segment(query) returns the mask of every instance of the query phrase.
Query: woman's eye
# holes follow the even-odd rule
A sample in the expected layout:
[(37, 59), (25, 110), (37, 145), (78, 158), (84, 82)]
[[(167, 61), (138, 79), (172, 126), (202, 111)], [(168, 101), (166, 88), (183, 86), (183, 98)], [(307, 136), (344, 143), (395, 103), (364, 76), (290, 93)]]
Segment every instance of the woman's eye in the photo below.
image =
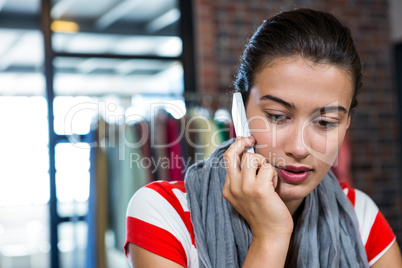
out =
[(278, 123), (277, 124), (285, 122), (285, 120), (288, 118), (284, 115), (271, 114), (267, 113), (267, 116), (270, 121), (274, 123)]
[(327, 129), (333, 128), (338, 126), (338, 123), (336, 122), (331, 122), (323, 120), (317, 120), (316, 123), (320, 128)]

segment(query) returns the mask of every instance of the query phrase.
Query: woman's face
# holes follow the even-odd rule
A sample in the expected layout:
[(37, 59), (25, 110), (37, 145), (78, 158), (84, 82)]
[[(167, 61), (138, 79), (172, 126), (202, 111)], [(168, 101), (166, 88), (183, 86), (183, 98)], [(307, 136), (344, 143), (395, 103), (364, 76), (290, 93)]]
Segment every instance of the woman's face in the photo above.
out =
[(334, 162), (350, 122), (349, 110), (353, 94), (353, 83), (351, 77), (345, 70), (329, 64), (318, 64), (298, 57), (276, 59), (258, 73), (254, 80), (254, 85), (251, 89), (246, 109), (247, 116), (251, 133), (256, 139), (255, 152), (266, 157), (271, 164), (276, 167), (279, 177), (277, 191), (279, 195), (288, 206), (292, 204), (298, 206), (307, 195), (319, 184)]

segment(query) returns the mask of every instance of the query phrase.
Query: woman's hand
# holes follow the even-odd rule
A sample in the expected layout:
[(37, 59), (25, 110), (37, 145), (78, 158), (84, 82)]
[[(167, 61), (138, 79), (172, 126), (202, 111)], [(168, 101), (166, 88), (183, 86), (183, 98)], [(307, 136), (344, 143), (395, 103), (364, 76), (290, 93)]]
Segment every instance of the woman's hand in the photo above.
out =
[(266, 159), (261, 155), (256, 153), (243, 153), (244, 149), (253, 145), (256, 140), (252, 137), (247, 137), (243, 138), (239, 138), (229, 147), (224, 156), (226, 165), (227, 173), (225, 184), (223, 188), (223, 197), (243, 216), (250, 226), (253, 237), (249, 250), (243, 264), (243, 267), (262, 267), (268, 264), (271, 267), (284, 267), (289, 246), (291, 236), (293, 229), (293, 219), (288, 209), (275, 190), (278, 180), (278, 176), (274, 167), (268, 163)]
[(289, 211), (284, 203), (275, 191), (278, 179), (277, 173), (274, 167), (268, 163), (266, 159), (262, 155), (255, 153), (243, 153), (246, 147), (251, 147), (255, 142), (254, 137), (241, 137), (236, 140), (228, 149), (224, 154), (227, 172), (226, 181), (223, 190), (223, 196), (245, 219), (248, 223), (251, 229), (253, 236), (253, 240), (257, 239), (261, 241), (276, 239), (280, 237), (290, 237), (293, 230), (293, 220)]

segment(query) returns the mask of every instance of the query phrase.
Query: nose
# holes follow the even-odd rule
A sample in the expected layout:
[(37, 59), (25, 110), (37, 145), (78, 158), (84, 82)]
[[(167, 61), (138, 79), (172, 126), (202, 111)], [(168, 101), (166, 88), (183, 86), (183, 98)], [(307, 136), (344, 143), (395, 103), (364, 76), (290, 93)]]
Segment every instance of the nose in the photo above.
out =
[(309, 152), (306, 148), (306, 140), (302, 140), (308, 138), (302, 133), (307, 129), (304, 129), (303, 124), (293, 124), (288, 131), (287, 135), (287, 139), (284, 144), (284, 151), (287, 156), (300, 160), (305, 158), (308, 156)]

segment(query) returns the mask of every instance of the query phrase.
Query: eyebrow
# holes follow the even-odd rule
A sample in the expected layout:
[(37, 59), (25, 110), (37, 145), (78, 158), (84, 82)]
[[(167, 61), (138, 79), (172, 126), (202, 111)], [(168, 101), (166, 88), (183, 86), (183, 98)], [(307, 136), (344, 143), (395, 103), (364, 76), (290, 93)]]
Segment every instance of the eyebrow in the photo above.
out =
[(270, 95), (265, 95), (261, 97), (260, 96), (260, 100), (271, 100), (279, 103), (290, 108), (295, 108), (295, 105), (292, 103), (290, 103), (280, 98)]
[(321, 114), (325, 113), (330, 111), (337, 110), (346, 114), (348, 113), (347, 109), (345, 107), (341, 106), (326, 106), (324, 107), (317, 108), (313, 111), (315, 112), (313, 113), (318, 112)]
[[(260, 100), (269, 100), (277, 102), (287, 107), (291, 108), (295, 108), (295, 105), (292, 103), (290, 103), (278, 97), (273, 96), (268, 94), (261, 97), (260, 96)], [(348, 113), (348, 111), (345, 107), (341, 106), (324, 106), (326, 107), (321, 107), (314, 109), (314, 113), (316, 112), (323, 113), (335, 110), (337, 110), (346, 114)]]

